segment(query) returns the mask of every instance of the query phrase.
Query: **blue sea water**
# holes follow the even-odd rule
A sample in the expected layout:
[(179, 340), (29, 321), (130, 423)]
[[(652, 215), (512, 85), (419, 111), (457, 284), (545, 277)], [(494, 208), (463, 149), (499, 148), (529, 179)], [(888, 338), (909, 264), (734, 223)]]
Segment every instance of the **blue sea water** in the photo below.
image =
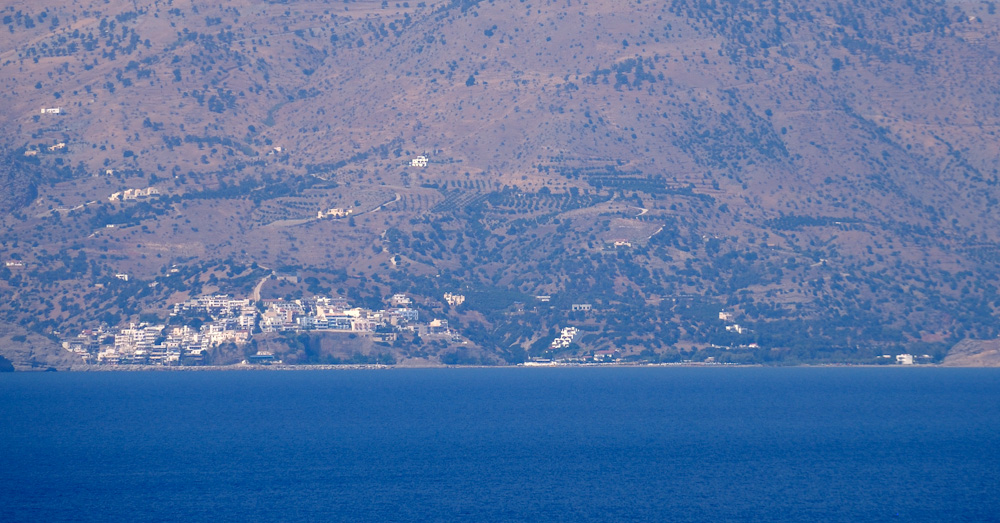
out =
[(0, 521), (679, 521), (702, 522), (731, 521), (999, 521), (1000, 510), (1000, 371), (979, 369), (775, 368), (550, 368), (220, 372), (52, 373), (0, 375)]

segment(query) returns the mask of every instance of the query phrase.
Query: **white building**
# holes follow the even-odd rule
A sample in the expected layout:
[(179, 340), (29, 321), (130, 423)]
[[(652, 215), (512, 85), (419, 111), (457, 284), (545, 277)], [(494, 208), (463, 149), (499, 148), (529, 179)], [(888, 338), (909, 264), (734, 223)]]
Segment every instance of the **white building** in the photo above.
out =
[(325, 211), (317, 211), (317, 219), (330, 218), (337, 219), (347, 217), (353, 213), (353, 209), (332, 208)]
[(357, 332), (374, 332), (376, 326), (375, 322), (372, 321), (366, 318), (359, 317), (351, 320), (351, 330)]
[(133, 352), (143, 349), (147, 349), (153, 346), (156, 340), (164, 329), (164, 325), (131, 324), (128, 328), (122, 328), (116, 336), (115, 334), (114, 350), (121, 354)]
[(398, 293), (392, 296), (390, 300), (390, 304), (394, 307), (403, 307), (411, 305), (412, 300), (404, 294)]
[(410, 163), (410, 167), (426, 167), (428, 163), (428, 158), (424, 154), (412, 159)]
[(914, 365), (914, 356), (910, 354), (900, 354), (896, 356), (896, 363), (902, 365)]
[(452, 306), (457, 306), (462, 304), (465, 300), (465, 296), (460, 294), (444, 293), (444, 298), (447, 303)]
[(397, 308), (389, 310), (388, 313), (390, 319), (397, 318), (397, 323), (400, 322), (406, 323), (419, 321), (419, 314), (417, 310), (409, 308)]

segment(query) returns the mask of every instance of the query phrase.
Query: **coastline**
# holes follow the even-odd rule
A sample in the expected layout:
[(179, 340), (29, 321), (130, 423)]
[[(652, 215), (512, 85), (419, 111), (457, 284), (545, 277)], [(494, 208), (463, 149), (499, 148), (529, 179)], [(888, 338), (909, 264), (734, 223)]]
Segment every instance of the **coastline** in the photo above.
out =
[[(248, 364), (191, 366), (117, 365), (75, 365), (68, 369), (59, 372), (203, 372), (292, 371), (355, 370), (394, 370), (449, 369), (525, 369), (594, 368), (610, 369), (621, 368), (875, 368), (896, 369), (919, 368), (993, 368), (986, 366), (960, 366), (936, 364), (905, 365), (841, 364), (809, 364), (787, 365), (693, 363), (641, 363), (639, 364), (590, 364), (496, 365), (451, 365), (437, 364), (401, 366), (397, 365), (363, 364), (331, 365), (326, 364), (306, 365), (256, 365)], [(16, 371), (20, 373), (45, 372), (45, 369)]]

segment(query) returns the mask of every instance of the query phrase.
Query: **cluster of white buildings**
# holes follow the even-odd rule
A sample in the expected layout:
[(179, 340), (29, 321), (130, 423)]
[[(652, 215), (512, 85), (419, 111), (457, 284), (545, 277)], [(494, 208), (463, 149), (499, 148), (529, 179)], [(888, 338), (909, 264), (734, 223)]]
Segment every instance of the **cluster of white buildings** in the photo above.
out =
[(159, 190), (153, 187), (142, 189), (128, 189), (122, 192), (115, 192), (109, 196), (109, 201), (127, 201), (151, 198), (161, 195), (160, 194)]
[(103, 326), (96, 329), (87, 329), (80, 332), (76, 337), (67, 339), (62, 341), (63, 348), (69, 351), (84, 357), (85, 359), (99, 351), (102, 344), (106, 341), (113, 340), (114, 333)]
[[(246, 299), (235, 299), (222, 295), (196, 298), (173, 306), (171, 325), (141, 323), (118, 329), (99, 328), (95, 330), (84, 330), (78, 336), (62, 341), (65, 349), (80, 355), (86, 362), (100, 364), (143, 364), (160, 365), (177, 364), (182, 361), (199, 363), (204, 360), (205, 350), (227, 342), (243, 346), (250, 340), (259, 315), (253, 303)], [(203, 312), (212, 320), (207, 322), (184, 320), (184, 313)]]
[(249, 341), (251, 334), (248, 329), (234, 329), (233, 325), (220, 322), (212, 322), (197, 328), (188, 325), (174, 326), (142, 324), (131, 324), (126, 328), (121, 329), (114, 337), (114, 346), (102, 345), (97, 353), (96, 364), (148, 364), (155, 365), (176, 364), (183, 360), (198, 363), (204, 360), (205, 350), (227, 342), (242, 346)]
[(567, 327), (562, 329), (560, 335), (554, 339), (550, 345), (551, 349), (560, 349), (569, 347), (578, 332), (578, 329), (574, 327)]
[(446, 302), (451, 306), (457, 306), (462, 304), (465, 300), (465, 296), (460, 294), (445, 293), (443, 297)]
[(363, 333), (373, 333), (377, 331), (389, 331), (408, 330), (417, 332), (421, 330), (417, 324), (419, 317), (418, 311), (409, 307), (411, 301), (403, 295), (395, 295), (391, 301), (392, 307), (382, 310), (373, 310), (360, 307), (353, 307), (343, 298), (315, 297), (311, 300), (286, 301), (281, 299), (263, 301), (264, 310), (260, 320), (260, 327), (263, 332), (292, 331), (312, 330)]
[(749, 329), (734, 322), (735, 317), (732, 312), (720, 311), (718, 316), (720, 320), (729, 324), (725, 326), (726, 331), (731, 333), (742, 334), (750, 332)]
[[(173, 306), (171, 316), (182, 320), (171, 320), (171, 325), (139, 323), (119, 329), (117, 333), (106, 336), (95, 345), (94, 336), (85, 331), (77, 338), (89, 340), (83, 352), (89, 353), (88, 361), (100, 364), (175, 364), (183, 360), (203, 361), (206, 349), (226, 343), (243, 345), (250, 341), (259, 314), (250, 299), (233, 299), (223, 294), (196, 298)], [(185, 313), (203, 312), (212, 320), (204, 323), (183, 320)], [(81, 345), (70, 341), (70, 350)], [(113, 344), (106, 343), (113, 338)]]
[[(67, 350), (82, 357), (85, 362), (103, 364), (163, 364), (180, 361), (184, 351), (176, 336), (171, 336), (172, 331), (167, 331), (164, 325), (131, 324), (126, 328), (120, 329), (116, 332), (103, 326), (95, 330), (88, 329), (83, 331), (75, 337), (63, 341), (62, 346)], [(199, 345), (196, 356), (200, 359), (202, 350)]]
[(260, 303), (265, 311), (260, 315), (259, 328), (264, 332), (303, 331), (319, 331), (348, 332), (374, 336), (383, 340), (395, 339), (395, 332), (411, 332), (420, 336), (455, 336), (445, 319), (434, 319), (425, 323), (419, 323), (419, 312), (412, 307), (412, 300), (404, 294), (395, 294), (390, 299), (390, 305), (387, 309), (377, 310), (351, 306), (345, 298), (317, 296), (309, 300), (286, 301), (282, 299), (264, 300)]
[(594, 363), (610, 363), (619, 361), (621, 358), (621, 352), (616, 349), (609, 349), (605, 350), (599, 350), (594, 352), (593, 359)]
[(898, 365), (913, 365), (930, 363), (933, 358), (930, 354), (917, 355), (905, 353), (896, 355), (884, 354), (878, 357), (881, 359), (886, 359), (891, 362), (894, 361)]
[(206, 350), (224, 343), (242, 346), (250, 342), (255, 332), (316, 331), (346, 332), (372, 336), (382, 341), (395, 341), (397, 332), (411, 332), (420, 336), (456, 336), (445, 319), (436, 319), (419, 324), (419, 312), (411, 307), (413, 301), (402, 293), (390, 298), (391, 306), (381, 311), (351, 306), (345, 298), (318, 296), (308, 300), (267, 299), (259, 302), (222, 295), (204, 296), (173, 305), (169, 325), (141, 323), (115, 330), (86, 330), (62, 343), (64, 348), (81, 356), (89, 363), (106, 364), (143, 364), (164, 365), (203, 361)]
[(215, 295), (211, 296), (204, 296), (192, 299), (185, 302), (178, 303), (173, 306), (173, 316), (188, 311), (204, 311), (211, 314), (226, 315), (233, 315), (237, 313), (252, 313), (256, 314), (256, 310), (252, 301), (248, 299), (236, 299), (232, 298), (227, 295)]
[(179, 361), (181, 355), (180, 350), (172, 351), (174, 353), (168, 355), (164, 345), (165, 340), (161, 339), (165, 325), (131, 324), (126, 328), (121, 329), (114, 337), (114, 346), (102, 346), (97, 356), (97, 362), (106, 364), (129, 363), (144, 363), (151, 357), (157, 358), (160, 362)]
[(259, 314), (254, 302), (248, 299), (238, 299), (232, 298), (227, 295), (214, 295), (195, 298), (186, 302), (175, 304), (171, 315), (176, 316), (188, 311), (202, 311), (208, 314), (214, 321), (208, 325), (210, 331), (220, 332), (230, 330), (240, 330), (251, 331), (256, 325)]

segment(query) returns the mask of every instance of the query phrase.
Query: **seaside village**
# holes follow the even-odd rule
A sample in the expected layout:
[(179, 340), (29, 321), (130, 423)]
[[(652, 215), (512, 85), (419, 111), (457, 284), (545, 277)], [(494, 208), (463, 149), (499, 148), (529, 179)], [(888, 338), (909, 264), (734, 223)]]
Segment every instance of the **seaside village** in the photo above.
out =
[[(421, 322), (411, 298), (403, 294), (395, 294), (388, 301), (388, 307), (381, 310), (353, 307), (345, 298), (318, 296), (305, 300), (264, 299), (259, 301), (233, 298), (227, 295), (203, 296), (173, 305), (167, 324), (134, 323), (116, 330), (103, 326), (94, 330), (86, 330), (62, 342), (63, 348), (80, 356), (84, 363), (102, 365), (197, 365), (205, 363), (208, 350), (228, 342), (238, 347), (245, 347), (257, 333), (324, 331), (368, 336), (378, 342), (394, 342), (400, 333), (412, 333), (422, 338), (441, 339), (464, 343), (462, 336), (443, 319)], [(597, 350), (585, 355), (552, 357), (573, 345), (580, 329), (569, 325), (561, 329), (543, 356), (530, 358), (522, 364), (530, 366), (547, 365), (610, 364), (623, 362), (622, 353), (616, 349)], [(743, 335), (752, 331), (736, 323), (733, 312), (722, 311), (718, 315), (727, 332)], [(271, 352), (258, 351), (244, 359), (243, 364), (263, 364), (280, 363)], [(912, 365), (931, 356), (882, 355), (900, 365)], [(450, 306), (459, 306), (466, 300), (464, 295), (445, 293), (443, 298)], [(713, 347), (729, 349), (752, 350), (760, 348), (755, 342), (734, 347)], [(591, 304), (573, 304), (572, 310), (590, 312)], [(548, 301), (549, 296), (538, 296), (539, 301)], [(710, 357), (705, 363), (715, 362)]]
[[(411, 332), (422, 337), (456, 338), (456, 334), (443, 318), (421, 323), (410, 298), (402, 294), (395, 294), (390, 300), (389, 307), (380, 311), (351, 306), (345, 298), (315, 297), (309, 300), (264, 299), (259, 302), (220, 295), (199, 297), (173, 306), (168, 325), (141, 323), (118, 329), (83, 330), (78, 336), (63, 341), (64, 348), (81, 356), (86, 363), (107, 365), (130, 364), (171, 365), (203, 363), (208, 349), (226, 343), (244, 346), (251, 341), (255, 333), (317, 331), (352, 333), (373, 337), (377, 341), (394, 342), (399, 332)], [(244, 363), (270, 363), (275, 360), (271, 353), (257, 352)], [(464, 296), (448, 294), (447, 301), (460, 303)], [(184, 320), (206, 316), (212, 321)]]

